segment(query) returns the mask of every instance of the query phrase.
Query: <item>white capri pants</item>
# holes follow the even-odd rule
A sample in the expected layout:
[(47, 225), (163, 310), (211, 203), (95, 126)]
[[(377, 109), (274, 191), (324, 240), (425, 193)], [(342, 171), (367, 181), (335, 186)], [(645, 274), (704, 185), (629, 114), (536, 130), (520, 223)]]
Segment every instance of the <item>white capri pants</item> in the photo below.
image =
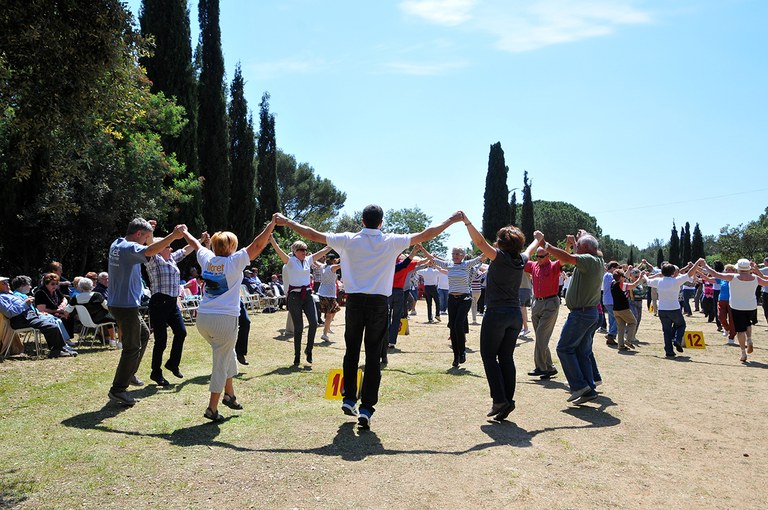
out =
[(213, 357), (213, 363), (209, 389), (211, 393), (223, 393), (226, 380), (237, 375), (238, 369), (235, 351), (235, 347), (238, 331), (238, 316), (198, 313), (197, 326), (198, 330), (205, 340), (211, 345)]

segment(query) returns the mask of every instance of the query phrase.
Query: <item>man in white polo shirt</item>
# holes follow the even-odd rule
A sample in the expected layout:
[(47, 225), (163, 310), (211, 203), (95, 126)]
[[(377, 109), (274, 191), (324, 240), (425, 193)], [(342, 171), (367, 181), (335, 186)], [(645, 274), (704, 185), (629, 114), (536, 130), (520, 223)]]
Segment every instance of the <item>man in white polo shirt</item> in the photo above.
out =
[[(402, 234), (382, 233), (383, 209), (376, 205), (369, 205), (363, 210), (362, 217), (363, 229), (356, 233), (321, 233), (312, 228), (297, 223), (276, 212), (274, 216), (276, 224), (288, 226), (302, 236), (313, 241), (326, 244), (339, 253), (346, 291), (345, 334), (346, 351), (343, 364), (344, 386), (344, 397), (342, 409), (346, 415), (357, 416), (361, 427), (368, 428), (378, 400), (378, 393), (381, 377), (380, 357), (382, 342), (386, 341), (388, 308), (387, 299), (391, 293), (395, 264), (398, 255), (412, 245), (428, 241), (462, 218), (461, 212), (457, 212), (439, 225), (430, 227), (418, 234)], [(357, 407), (357, 373), (362, 342), (365, 346), (365, 377), (363, 381), (359, 411)]]

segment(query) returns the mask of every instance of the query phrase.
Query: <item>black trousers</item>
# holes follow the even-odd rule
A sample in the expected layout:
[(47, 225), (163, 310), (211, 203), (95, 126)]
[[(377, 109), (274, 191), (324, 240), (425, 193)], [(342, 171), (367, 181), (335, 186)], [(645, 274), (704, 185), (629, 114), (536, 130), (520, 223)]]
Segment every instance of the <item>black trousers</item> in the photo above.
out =
[(378, 394), (381, 378), (381, 370), (380, 359), (382, 347), (387, 342), (388, 320), (388, 301), (386, 296), (371, 294), (354, 294), (347, 294), (346, 302), (345, 323), (345, 338), (346, 350), (343, 363), (344, 387), (344, 399), (357, 401), (357, 373), (362, 345), (365, 349), (365, 376), (363, 380), (361, 392), (361, 408), (374, 412), (374, 407), (378, 401)]
[(435, 316), (438, 317), (440, 316), (439, 303), (439, 297), (438, 290), (436, 285), (428, 285), (424, 287), (424, 295), (427, 303), (428, 319), (430, 322), (433, 318), (432, 307), (433, 300), (435, 304)]
[(152, 372), (157, 374), (161, 372), (163, 354), (167, 345), (167, 328), (170, 327), (173, 334), (173, 339), (170, 354), (167, 365), (174, 368), (178, 368), (180, 364), (184, 342), (187, 335), (186, 328), (176, 298), (160, 293), (154, 293), (151, 298), (149, 304), (149, 317), (154, 336), (154, 342), (151, 366)]

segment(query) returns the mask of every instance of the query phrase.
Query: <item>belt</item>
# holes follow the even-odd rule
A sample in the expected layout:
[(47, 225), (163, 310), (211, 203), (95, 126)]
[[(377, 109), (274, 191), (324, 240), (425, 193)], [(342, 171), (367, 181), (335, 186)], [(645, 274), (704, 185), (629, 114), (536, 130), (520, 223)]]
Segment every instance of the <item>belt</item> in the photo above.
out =
[(573, 308), (569, 309), (571, 312), (588, 311), (596, 310), (597, 308), (596, 306), (593, 306), (589, 307)]
[(556, 294), (545, 297), (537, 297), (534, 299), (539, 300), (544, 300), (554, 298), (559, 296)]

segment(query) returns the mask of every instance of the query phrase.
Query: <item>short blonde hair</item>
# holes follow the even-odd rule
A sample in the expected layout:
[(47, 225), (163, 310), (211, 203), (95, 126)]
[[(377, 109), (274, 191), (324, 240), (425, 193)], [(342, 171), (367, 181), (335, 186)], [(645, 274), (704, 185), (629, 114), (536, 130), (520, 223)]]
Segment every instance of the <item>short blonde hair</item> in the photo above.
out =
[(211, 247), (216, 256), (228, 256), (232, 254), (237, 250), (238, 244), (238, 238), (234, 233), (227, 231), (218, 231), (211, 238)]
[(307, 250), (307, 246), (305, 242), (298, 240), (300, 241), (295, 241), (291, 246), (291, 254), (295, 254), (296, 251), (300, 249), (303, 250)]

